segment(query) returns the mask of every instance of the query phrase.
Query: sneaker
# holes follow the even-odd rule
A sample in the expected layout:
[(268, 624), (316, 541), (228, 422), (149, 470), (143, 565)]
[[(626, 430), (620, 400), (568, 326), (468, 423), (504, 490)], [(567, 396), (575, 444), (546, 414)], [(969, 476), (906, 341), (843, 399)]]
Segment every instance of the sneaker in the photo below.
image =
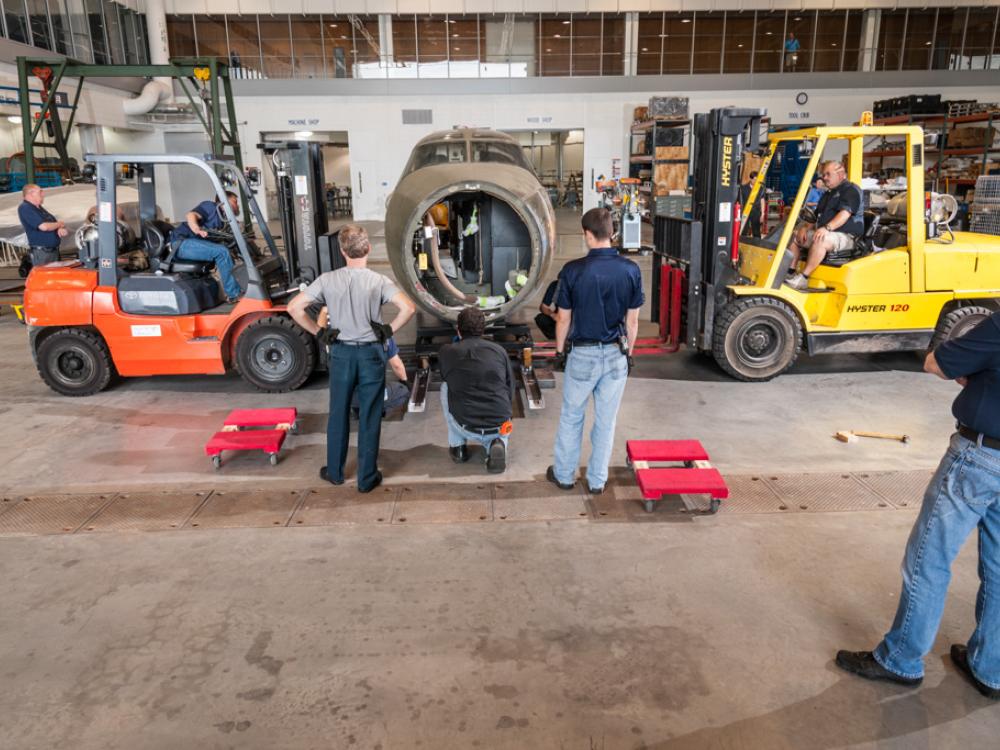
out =
[(605, 490), (605, 486), (602, 485), (600, 488), (596, 488), (588, 486), (588, 490), (589, 494), (594, 495), (599, 495), (603, 494)]
[(369, 493), (379, 486), (383, 480), (383, 476), (380, 471), (376, 471), (376, 475), (374, 480), (372, 484), (365, 488), (361, 488), (359, 484), (358, 488), (358, 493)]
[(322, 466), (319, 472), (319, 476), (321, 479), (334, 485), (344, 485), (344, 479), (337, 480), (331, 479), (328, 474), (327, 466)]
[(486, 468), (489, 473), (501, 473), (505, 471), (506, 465), (506, 447), (501, 439), (494, 439), (490, 444), (487, 451)]
[(459, 446), (449, 446), (449, 453), (454, 463), (463, 463), (469, 460), (469, 454), (467, 446), (464, 444)]
[(893, 682), (910, 687), (919, 686), (922, 682), (924, 677), (914, 678), (907, 678), (892, 672), (886, 669), (876, 661), (871, 651), (853, 652), (842, 650), (836, 654), (836, 665), (842, 669), (869, 680), (881, 680)]
[(554, 467), (550, 465), (547, 469), (546, 474), (546, 479), (555, 485), (560, 489), (567, 491), (574, 489), (574, 483), (570, 483), (568, 484), (559, 482), (554, 473)]
[(783, 283), (791, 288), (801, 291), (808, 288), (808, 277), (807, 277), (800, 273), (796, 273), (788, 278)]
[(982, 682), (974, 675), (968, 662), (967, 647), (959, 644), (955, 644), (951, 646), (950, 655), (951, 659), (956, 666), (982, 695), (994, 701), (1000, 700), (1000, 689), (993, 688)]

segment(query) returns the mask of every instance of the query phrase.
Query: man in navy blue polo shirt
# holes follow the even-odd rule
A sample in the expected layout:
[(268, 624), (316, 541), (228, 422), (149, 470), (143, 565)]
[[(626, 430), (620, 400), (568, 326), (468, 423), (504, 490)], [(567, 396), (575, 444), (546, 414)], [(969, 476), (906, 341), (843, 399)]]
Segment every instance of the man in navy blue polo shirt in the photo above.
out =
[(638, 315), (644, 299), (640, 269), (635, 263), (619, 255), (611, 245), (613, 222), (608, 209), (596, 208), (584, 213), (581, 224), (589, 252), (585, 257), (569, 262), (560, 273), (557, 297), (556, 347), (557, 367), (564, 363), (563, 400), (554, 450), (554, 465), (547, 469), (547, 478), (562, 489), (573, 489), (579, 462), (587, 402), (594, 397), (594, 421), (591, 433), (591, 452), (586, 475), (591, 494), (601, 493), (606, 483), (618, 408), (624, 391), (638, 328)]
[(68, 234), (63, 221), (58, 220), (43, 207), (44, 194), (42, 188), (36, 184), (26, 184), (22, 190), (23, 201), (18, 210), (18, 215), (28, 241), (32, 266), (38, 266), (58, 261), (60, 240)]
[(976, 627), (967, 645), (952, 644), (950, 656), (955, 665), (982, 695), (1000, 701), (1000, 313), (995, 313), (963, 336), (947, 341), (928, 354), (923, 369), (942, 378), (956, 380), (963, 388), (951, 407), (959, 426), (925, 494), (922, 507), (908, 541), (903, 564), (903, 588), (893, 626), (874, 651), (837, 653), (837, 663), (841, 668), (869, 679), (886, 680), (912, 686), (920, 684), (924, 675), (923, 659), (933, 645), (943, 611), (951, 565), (970, 533), (978, 527), (980, 587), (975, 610)]
[[(213, 261), (218, 271), (228, 302), (234, 302), (240, 297), (241, 289), (233, 274), (233, 261), (228, 248), (221, 244), (207, 240), (208, 230), (220, 230), (228, 226), (218, 202), (207, 200), (200, 203), (187, 213), (185, 222), (178, 225), (171, 234), (170, 242), (177, 249), (176, 258), (191, 261)], [(239, 198), (234, 192), (226, 191), (227, 200), (235, 215), (239, 216)]]

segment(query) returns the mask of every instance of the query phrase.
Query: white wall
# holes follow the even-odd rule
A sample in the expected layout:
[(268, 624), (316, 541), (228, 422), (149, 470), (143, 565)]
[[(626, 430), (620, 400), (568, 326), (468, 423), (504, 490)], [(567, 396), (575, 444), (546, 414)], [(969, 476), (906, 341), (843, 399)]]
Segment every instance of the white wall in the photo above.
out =
[(324, 156), (324, 174), (326, 182), (335, 184), (339, 186), (349, 185), (351, 181), (351, 175), (349, 149), (345, 147), (328, 146), (323, 148), (322, 152)]
[[(499, 130), (554, 129), (584, 129), (583, 163), (584, 209), (596, 205), (596, 194), (592, 189), (592, 177), (612, 174), (612, 161), (618, 158), (623, 169), (627, 163), (628, 135), (633, 108), (664, 92), (630, 93), (616, 94), (458, 95), (450, 97), (403, 96), (274, 97), (240, 96), (235, 103), (240, 120), (247, 122), (240, 131), (244, 144), (256, 143), (248, 134), (289, 129), (290, 120), (307, 119), (309, 129), (347, 131), (351, 153), (350, 166), (356, 219), (384, 220), (386, 198), (392, 190), (415, 142), (429, 133), (459, 125), (492, 127)], [(795, 104), (796, 90), (748, 91), (675, 91), (670, 94), (690, 97), (691, 112), (704, 112), (711, 108), (728, 105), (766, 108), (775, 122), (850, 124), (877, 99), (920, 92), (915, 89), (826, 89), (813, 92), (805, 107)], [(983, 87), (951, 87), (942, 93), (946, 98), (996, 101), (998, 89)], [(401, 108), (432, 108), (434, 125), (401, 125)], [(261, 154), (250, 146), (245, 148), (246, 164), (261, 166)]]

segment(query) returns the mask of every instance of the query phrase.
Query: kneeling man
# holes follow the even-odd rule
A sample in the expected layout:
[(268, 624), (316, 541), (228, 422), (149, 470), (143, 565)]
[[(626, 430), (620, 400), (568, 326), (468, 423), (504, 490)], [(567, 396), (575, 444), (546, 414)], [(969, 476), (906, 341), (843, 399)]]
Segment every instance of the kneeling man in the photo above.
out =
[(515, 384), (508, 354), (500, 345), (483, 338), (485, 315), (479, 308), (467, 307), (458, 315), (457, 328), (460, 340), (442, 347), (438, 355), (439, 367), (443, 381), (441, 391), (442, 405), (448, 429), (449, 453), (458, 464), (469, 460), (467, 442), (480, 443), (486, 449), (486, 468), (491, 473), (502, 473), (506, 467), (506, 456)]

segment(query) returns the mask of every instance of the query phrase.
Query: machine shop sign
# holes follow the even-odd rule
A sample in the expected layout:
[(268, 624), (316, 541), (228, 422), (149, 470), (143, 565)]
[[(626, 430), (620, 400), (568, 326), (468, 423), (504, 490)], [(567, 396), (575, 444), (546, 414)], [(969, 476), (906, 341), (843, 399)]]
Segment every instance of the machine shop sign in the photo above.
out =
[(320, 123), (320, 118), (299, 118), (297, 119), (288, 119), (287, 121), (289, 126), (297, 127), (300, 126), (314, 126)]

